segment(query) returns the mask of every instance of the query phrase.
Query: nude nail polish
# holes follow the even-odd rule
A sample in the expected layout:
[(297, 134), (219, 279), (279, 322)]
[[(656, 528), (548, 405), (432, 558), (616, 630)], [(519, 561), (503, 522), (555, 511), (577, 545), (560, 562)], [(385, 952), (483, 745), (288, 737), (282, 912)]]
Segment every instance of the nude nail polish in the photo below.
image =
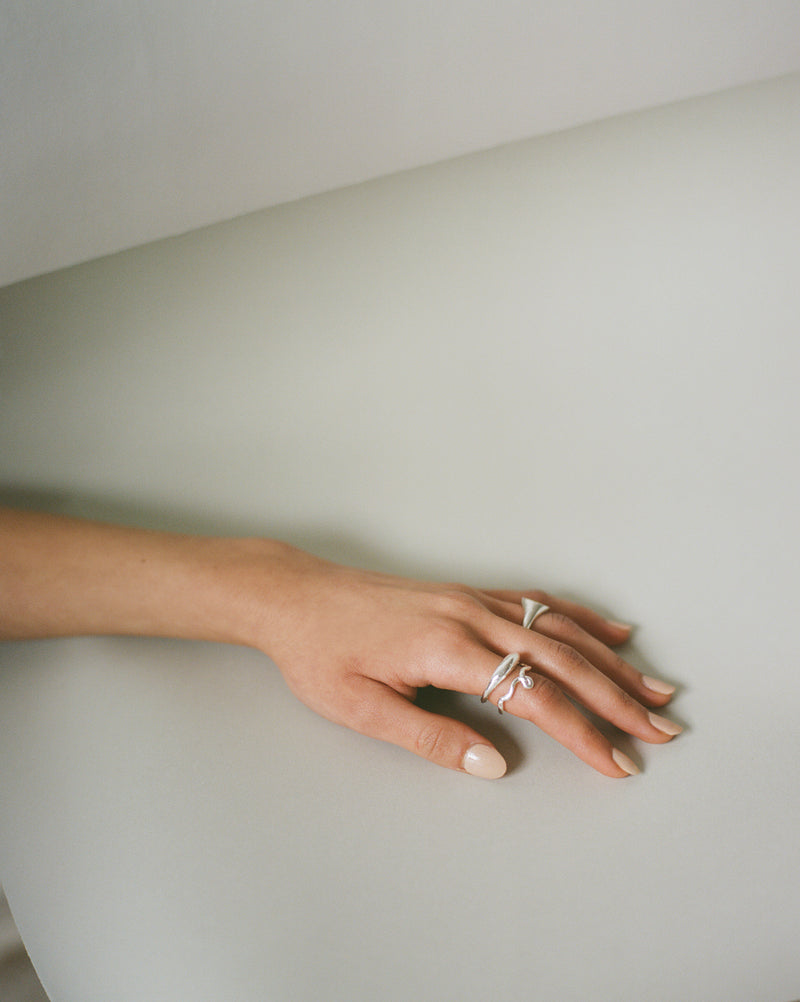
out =
[(491, 746), (479, 744), (474, 744), (468, 749), (463, 758), (462, 765), (464, 771), (471, 775), (481, 778), (492, 779), (499, 778), (505, 774), (507, 766), (505, 761), (498, 751)]
[(681, 726), (666, 718), (658, 715), (652, 712), (648, 712), (648, 717), (653, 727), (670, 736), (674, 736), (681, 733), (683, 729)]
[(616, 764), (625, 772), (629, 775), (639, 774), (641, 770), (635, 764), (630, 758), (618, 749), (612, 749), (612, 757)]
[(607, 620), (608, 625), (619, 630), (628, 632), (632, 630), (633, 628), (631, 624), (624, 623), (619, 621)]
[(662, 695), (672, 695), (675, 691), (676, 687), (658, 679), (643, 675), (641, 680), (644, 685), (652, 691)]

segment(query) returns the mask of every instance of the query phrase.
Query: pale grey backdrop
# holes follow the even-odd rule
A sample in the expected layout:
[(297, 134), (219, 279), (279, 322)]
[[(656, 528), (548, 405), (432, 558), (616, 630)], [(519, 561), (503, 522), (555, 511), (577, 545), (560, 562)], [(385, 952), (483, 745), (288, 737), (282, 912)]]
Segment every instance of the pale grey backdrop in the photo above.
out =
[(602, 778), (534, 728), (453, 694), (430, 698), (492, 737), (514, 766), (502, 782), (479, 782), (328, 724), (294, 701), (270, 663), (251, 650), (149, 640), (92, 639), (4, 646), (0, 682), (0, 873), (28, 949), (54, 1002), (487, 999), (785, 1002), (800, 995), (798, 864), (797, 510), (800, 78), (794, 77), (543, 138), (333, 193), (0, 290), (2, 360), (0, 459), (7, 500), (152, 525), (277, 535), (339, 560), (430, 577), (553, 589), (639, 624), (629, 658), (681, 686), (672, 712), (688, 729), (665, 748), (621, 741), (645, 771), (625, 782)]

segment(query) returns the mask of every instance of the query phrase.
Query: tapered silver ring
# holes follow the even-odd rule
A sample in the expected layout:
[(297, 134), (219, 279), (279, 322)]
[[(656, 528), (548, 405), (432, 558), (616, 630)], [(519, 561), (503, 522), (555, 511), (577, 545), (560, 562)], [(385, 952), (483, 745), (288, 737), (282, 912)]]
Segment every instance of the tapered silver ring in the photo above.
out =
[(519, 663), (520, 657), (519, 653), (513, 653), (506, 656), (501, 662), (495, 670), (488, 683), (481, 697), (481, 702), (486, 702), (495, 688), (503, 682)]
[(524, 628), (531, 628), (534, 622), (538, 617), (546, 612), (550, 611), (550, 607), (542, 603), (537, 602), (524, 596), (521, 600), (524, 612), (523, 622), (522, 624)]

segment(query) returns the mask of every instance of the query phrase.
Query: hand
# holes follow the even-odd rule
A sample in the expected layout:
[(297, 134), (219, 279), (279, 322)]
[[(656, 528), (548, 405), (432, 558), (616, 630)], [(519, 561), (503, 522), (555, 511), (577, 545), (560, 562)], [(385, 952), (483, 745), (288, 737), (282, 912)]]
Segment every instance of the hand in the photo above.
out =
[[(277, 663), (294, 694), (320, 714), (369, 735), (393, 742), (444, 766), (493, 779), (505, 773), (505, 761), (486, 739), (464, 724), (426, 711), (413, 703), (419, 688), (429, 685), (480, 696), (501, 660), (513, 651), (530, 667), (530, 689), (517, 686), (505, 705), (508, 711), (535, 723), (600, 772), (617, 778), (639, 770), (570, 702), (570, 697), (630, 734), (653, 743), (666, 742), (682, 728), (648, 710), (668, 703), (673, 687), (642, 675), (608, 648), (627, 639), (629, 627), (607, 621), (587, 608), (537, 592), (475, 590), (459, 585), (429, 584), (337, 566), (277, 541), (195, 537), (146, 531), (68, 518), (0, 509), (0, 639), (101, 634), (168, 636), (246, 644), (262, 649)], [(522, 594), (551, 606), (530, 629), (522, 628)], [(490, 695), (495, 703), (508, 694), (513, 675)]]
[[(463, 723), (426, 711), (413, 703), (419, 688), (430, 685), (479, 697), (500, 661), (510, 652), (520, 652), (522, 662), (532, 667), (530, 689), (517, 686), (503, 709), (536, 724), (601, 773), (619, 778), (639, 770), (576, 708), (571, 699), (630, 734), (654, 744), (669, 741), (682, 728), (647, 709), (666, 705), (675, 687), (643, 675), (609, 649), (629, 637), (630, 627), (607, 620), (587, 608), (540, 592), (477, 590), (458, 585), (431, 584), (337, 566), (290, 547), (282, 547), (265, 593), (260, 603), (255, 643), (275, 661), (295, 695), (320, 715), (361, 732), (402, 746), (442, 766), (493, 779), (505, 774), (505, 761), (484, 737)], [(533, 629), (522, 628), (522, 595), (547, 604), (552, 609), (537, 618)], [(515, 672), (489, 696), (493, 704), (506, 694)]]

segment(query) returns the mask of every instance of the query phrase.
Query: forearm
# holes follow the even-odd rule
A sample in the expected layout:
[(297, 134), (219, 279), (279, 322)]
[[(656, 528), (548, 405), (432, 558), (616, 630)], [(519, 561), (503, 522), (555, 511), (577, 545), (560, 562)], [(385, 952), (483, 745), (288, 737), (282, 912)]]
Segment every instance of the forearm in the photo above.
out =
[[(494, 778), (505, 772), (504, 758), (468, 725), (429, 712), (413, 703), (418, 689), (430, 685), (481, 696), (504, 651), (522, 662), (509, 692), (488, 694), (491, 701), (512, 701), (508, 711), (534, 721), (599, 771), (618, 778), (636, 771), (636, 766), (578, 711), (575, 700), (645, 742), (664, 743), (680, 731), (680, 726), (649, 711), (668, 702), (675, 687), (643, 675), (606, 646), (627, 640), (631, 628), (606, 620), (593, 611), (542, 592), (484, 591), (457, 585), (420, 582), (336, 565), (273, 540), (200, 537), (148, 531), (60, 517), (0, 509), (0, 639), (15, 639), (79, 635), (149, 635), (245, 644), (260, 649), (276, 663), (294, 694), (325, 717), (412, 750), (450, 768)], [(523, 604), (527, 598), (544, 609), (533, 627), (523, 623)], [(518, 682), (524, 695), (513, 695)]]
[(208, 538), (142, 530), (37, 513), (0, 510), (0, 638), (13, 639), (78, 635), (138, 634), (243, 643), (250, 643), (253, 614), (246, 591), (238, 585), (244, 569), (251, 565), (253, 549), (258, 546), (261, 570), (269, 574), (271, 544), (280, 553), (281, 544), (266, 541)]

